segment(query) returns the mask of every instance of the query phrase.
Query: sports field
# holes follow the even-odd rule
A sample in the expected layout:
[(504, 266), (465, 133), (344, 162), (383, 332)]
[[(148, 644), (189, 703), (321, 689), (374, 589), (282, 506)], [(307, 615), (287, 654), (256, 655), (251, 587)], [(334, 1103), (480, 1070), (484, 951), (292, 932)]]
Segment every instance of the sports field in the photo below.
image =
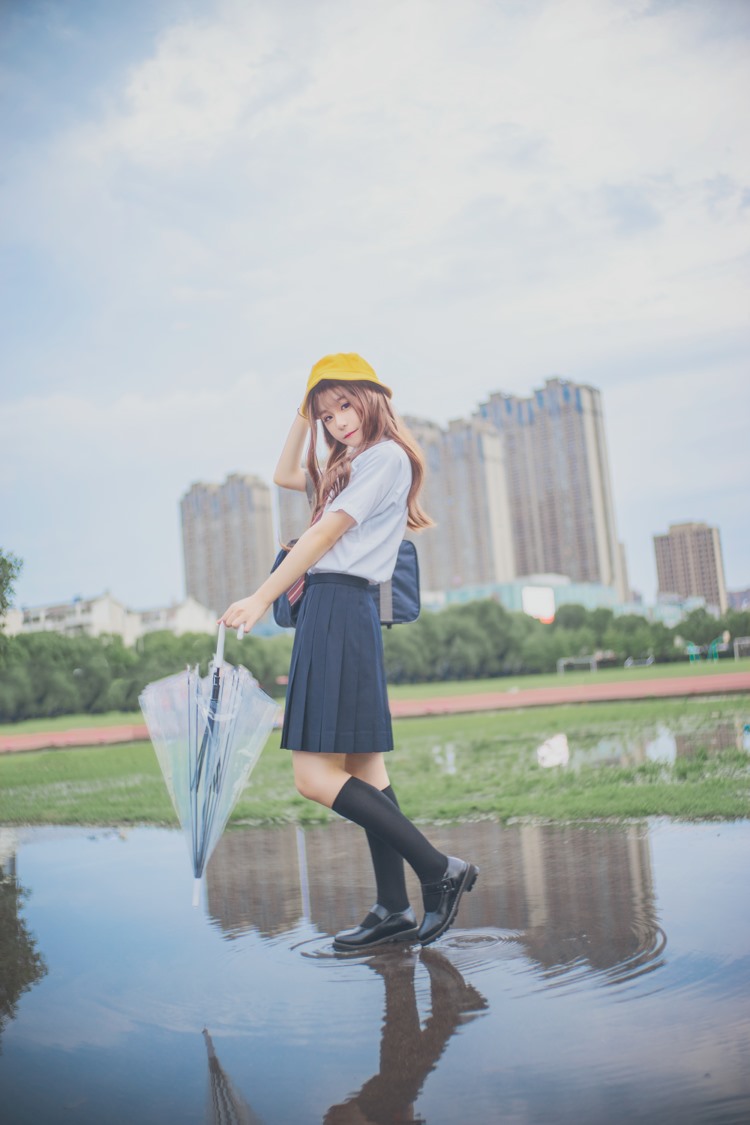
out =
[[(693, 819), (750, 817), (750, 668), (728, 671), (721, 665), (714, 670), (681, 669), (683, 676), (650, 675), (630, 678), (581, 674), (564, 678), (539, 677), (487, 685), (420, 685), (418, 694), (410, 686), (392, 690), (396, 750), (387, 763), (404, 810), (424, 822), (476, 818), (568, 820), (662, 816)], [(0, 824), (174, 824), (174, 816), (151, 744), (141, 736), (140, 715), (75, 716), (13, 727), (14, 737), (38, 735), (65, 740), (67, 748), (0, 754)], [(280, 750), (277, 732), (270, 740), (231, 819), (236, 823), (320, 822), (331, 818), (330, 812), (302, 799), (294, 790), (288, 754)], [(571, 752), (569, 766), (544, 770), (537, 762), (536, 747), (556, 732), (566, 734)], [(115, 739), (125, 733), (130, 741), (112, 745), (82, 745), (84, 739), (110, 731)], [(0, 739), (9, 739), (8, 727), (0, 729)], [(550, 702), (549, 692), (566, 694)]]

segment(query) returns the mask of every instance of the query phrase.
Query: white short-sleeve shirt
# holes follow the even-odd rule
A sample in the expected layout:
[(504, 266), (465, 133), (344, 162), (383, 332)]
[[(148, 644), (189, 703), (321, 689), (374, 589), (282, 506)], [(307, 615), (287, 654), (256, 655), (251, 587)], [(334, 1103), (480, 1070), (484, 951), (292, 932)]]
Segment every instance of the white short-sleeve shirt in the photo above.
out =
[(344, 511), (357, 522), (310, 569), (310, 573), (333, 572), (357, 575), (371, 582), (384, 582), (392, 577), (398, 551), (407, 525), (407, 500), (412, 481), (411, 463), (405, 451), (391, 439), (368, 448), (352, 460), (350, 482), (326, 507), (326, 511)]

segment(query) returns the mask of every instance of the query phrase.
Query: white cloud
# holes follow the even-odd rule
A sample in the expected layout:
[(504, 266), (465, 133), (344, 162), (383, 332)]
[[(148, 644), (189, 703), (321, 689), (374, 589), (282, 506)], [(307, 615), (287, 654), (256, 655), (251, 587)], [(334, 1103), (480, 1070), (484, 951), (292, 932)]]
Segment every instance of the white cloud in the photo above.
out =
[[(154, 468), (171, 474), (221, 471), (219, 464), (246, 461), (249, 452), (254, 460), (267, 465), (277, 445), (257, 421), (264, 380), (258, 375), (246, 375), (228, 387), (208, 385), (198, 391), (177, 391), (150, 396), (140, 393), (124, 393), (105, 403), (59, 393), (46, 398), (25, 398), (4, 408), (2, 421), (7, 436), (4, 444), (6, 481), (21, 483), (19, 464), (25, 450), (33, 444), (38, 473), (54, 471), (70, 476), (91, 469), (96, 457), (106, 452), (108, 462), (118, 471), (131, 465), (135, 459), (149, 461)], [(268, 411), (270, 428), (278, 427), (283, 418), (281, 406)], [(247, 429), (260, 440), (255, 449), (248, 451)]]
[[(249, 374), (226, 388), (209, 384), (198, 391), (148, 395), (129, 392), (104, 403), (60, 393), (46, 398), (28, 398), (2, 408), (0, 427), (5, 436), (0, 464), (0, 504), (4, 513), (3, 539), (12, 542), (27, 566), (17, 588), (20, 604), (95, 594), (109, 588), (118, 599), (135, 608), (181, 599), (184, 594), (179, 519), (179, 499), (195, 480), (220, 481), (232, 472), (257, 474), (270, 485), (281, 437), (292, 419), (289, 408), (261, 404), (263, 378)], [(42, 597), (24, 594), (24, 579), (35, 589), (45, 581), (47, 590)]]
[[(244, 467), (265, 471), (310, 363), (329, 350), (356, 348), (372, 358), (398, 385), (402, 409), (443, 420), (470, 411), (492, 389), (528, 392), (554, 370), (603, 387), (615, 462), (627, 445), (628, 389), (647, 379), (661, 402), (663, 380), (694, 352), (689, 379), (707, 380), (745, 406), (738, 343), (748, 324), (746, 297), (750, 167), (746, 43), (731, 5), (657, 5), (625, 0), (572, 0), (511, 5), (389, 0), (383, 4), (249, 5), (228, 0), (164, 29), (93, 112), (44, 141), (31, 140), (6, 170), (6, 240), (54, 265), (76, 302), (76, 317), (57, 337), (47, 330), (48, 307), (40, 307), (33, 337), (9, 324), (9, 366), (16, 399), (32, 384), (46, 403), (18, 402), (12, 432), (29, 438), (33, 416), (50, 450), (61, 451), (51, 418), (72, 437), (67, 443), (73, 467), (86, 449), (113, 480), (139, 457), (176, 490), (196, 474), (220, 476), (244, 452)], [(740, 410), (686, 412), (679, 436), (659, 431), (658, 484), (629, 482), (626, 503), (639, 486), (663, 497), (664, 514), (684, 477), (671, 469), (711, 422), (714, 443), (734, 442)], [(38, 477), (25, 442), (11, 436), (6, 459), (29, 496)], [(209, 399), (224, 404), (224, 449), (206, 436)], [(241, 390), (248, 368), (263, 376)]]

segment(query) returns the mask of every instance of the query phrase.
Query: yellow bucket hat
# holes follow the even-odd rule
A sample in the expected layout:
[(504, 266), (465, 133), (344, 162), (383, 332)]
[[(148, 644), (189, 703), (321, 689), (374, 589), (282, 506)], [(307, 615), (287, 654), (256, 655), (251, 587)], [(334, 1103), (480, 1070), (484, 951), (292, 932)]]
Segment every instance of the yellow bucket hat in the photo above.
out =
[(373, 369), (362, 357), (355, 353), (338, 353), (323, 357), (312, 368), (306, 387), (303, 410), (313, 389), (324, 380), (329, 380), (337, 382), (354, 381), (368, 382), (380, 387), (390, 399), (392, 395), (391, 389), (381, 382)]

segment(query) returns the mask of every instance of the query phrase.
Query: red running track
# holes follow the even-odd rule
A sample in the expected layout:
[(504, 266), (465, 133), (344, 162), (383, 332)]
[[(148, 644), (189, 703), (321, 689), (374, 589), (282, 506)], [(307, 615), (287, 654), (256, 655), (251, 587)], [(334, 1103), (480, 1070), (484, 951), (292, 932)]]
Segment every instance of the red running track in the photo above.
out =
[[(416, 700), (395, 700), (390, 703), (393, 718), (402, 718), (484, 711), (496, 711), (541, 706), (708, 695), (750, 694), (750, 673), (744, 672), (655, 679), (567, 685), (439, 697)], [(0, 753), (56, 748), (104, 745), (148, 740), (147, 727), (141, 724), (95, 727), (12, 735), (0, 735)]]

